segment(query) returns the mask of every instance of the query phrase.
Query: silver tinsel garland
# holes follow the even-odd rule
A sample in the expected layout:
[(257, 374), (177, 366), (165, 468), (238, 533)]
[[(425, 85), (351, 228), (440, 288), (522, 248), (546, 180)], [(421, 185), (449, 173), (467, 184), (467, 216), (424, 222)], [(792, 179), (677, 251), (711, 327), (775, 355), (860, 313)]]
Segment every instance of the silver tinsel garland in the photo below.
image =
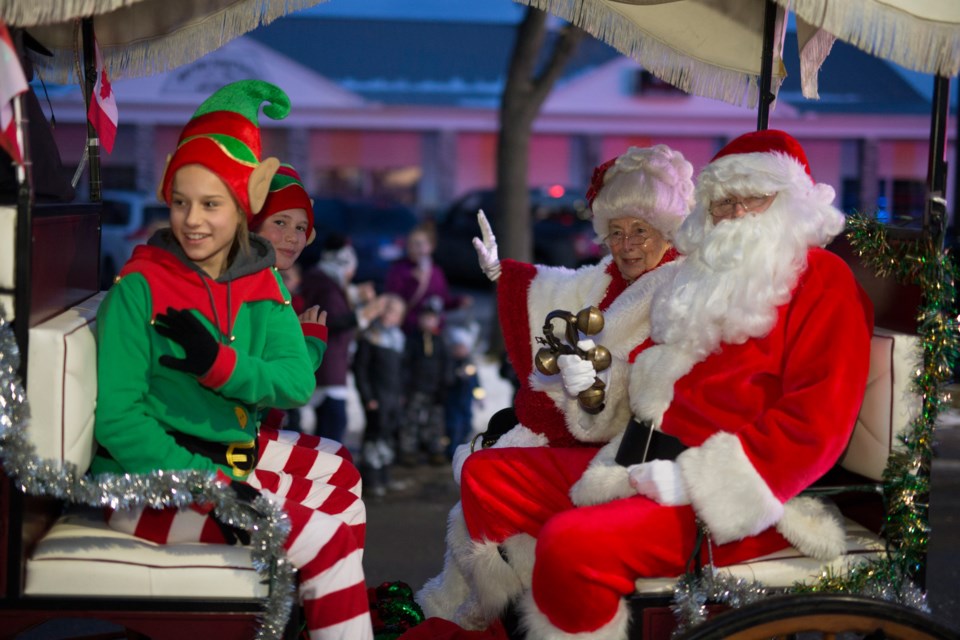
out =
[(30, 414), (26, 393), (17, 373), (20, 360), (19, 349), (11, 327), (0, 308), (0, 462), (8, 475), (22, 491), (29, 494), (50, 496), (78, 505), (124, 509), (146, 506), (183, 508), (193, 503), (213, 505), (213, 512), (221, 521), (250, 532), (252, 565), (270, 585), (258, 634), (258, 640), (281, 639), (291, 612), (295, 594), (294, 569), (287, 558), (283, 546), (290, 529), (289, 519), (281, 509), (262, 495), (251, 505), (238, 500), (235, 493), (209, 473), (198, 471), (158, 471), (148, 474), (105, 474), (94, 477), (79, 472), (76, 466), (38, 457), (33, 445), (25, 436)]

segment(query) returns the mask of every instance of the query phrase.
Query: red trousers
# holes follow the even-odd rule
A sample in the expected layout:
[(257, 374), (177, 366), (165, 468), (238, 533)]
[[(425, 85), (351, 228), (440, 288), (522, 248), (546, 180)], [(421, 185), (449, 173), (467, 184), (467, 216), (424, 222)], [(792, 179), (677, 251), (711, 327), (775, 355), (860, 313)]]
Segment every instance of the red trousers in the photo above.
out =
[[(683, 574), (697, 546), (697, 523), (691, 506), (667, 507), (639, 495), (595, 506), (575, 507), (568, 493), (596, 453), (596, 449), (537, 447), (480, 450), (467, 458), (461, 477), (461, 496), (464, 516), (471, 539), (498, 542), (521, 532), (537, 538), (532, 584), (533, 598), (538, 608), (556, 628), (571, 634), (596, 630), (613, 619), (622, 598), (632, 593), (638, 577), (673, 577)], [(771, 553), (789, 545), (773, 528), (758, 535), (733, 543), (712, 546), (714, 565), (724, 566)]]

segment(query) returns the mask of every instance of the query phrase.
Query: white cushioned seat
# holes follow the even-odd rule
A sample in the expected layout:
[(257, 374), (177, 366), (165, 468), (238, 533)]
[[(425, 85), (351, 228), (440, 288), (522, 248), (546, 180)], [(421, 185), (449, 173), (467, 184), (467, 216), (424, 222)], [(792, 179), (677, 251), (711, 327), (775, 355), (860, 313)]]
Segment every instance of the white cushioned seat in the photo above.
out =
[[(16, 231), (16, 207), (12, 205), (0, 205), (0, 290), (13, 291), (15, 286), (15, 261), (16, 253), (15, 249)], [(6, 293), (0, 293), (0, 306), (3, 310), (7, 321), (13, 321), (15, 314), (13, 295)]]
[(61, 517), (37, 546), (27, 563), (25, 593), (34, 596), (62, 595), (77, 596), (156, 596), (182, 598), (262, 598), (268, 595), (266, 586), (252, 566), (250, 553), (247, 548), (216, 544), (192, 543), (161, 545), (110, 529), (98, 510), (72, 512)]
[[(184, 598), (264, 598), (268, 590), (252, 566), (248, 548), (199, 543), (160, 545), (109, 529), (98, 509), (76, 509), (59, 518), (36, 546), (25, 565), (25, 593), (31, 595), (114, 596), (130, 597), (157, 596)], [(28, 434), (40, 457), (72, 462), (82, 471), (88, 469), (94, 452), (94, 415), (97, 391), (95, 322), (97, 308), (105, 295), (104, 291), (30, 330), (27, 386), (31, 412)]]
[[(817, 579), (823, 571), (841, 572), (844, 568), (865, 560), (877, 558), (886, 549), (884, 540), (858, 523), (846, 519), (846, 550), (844, 555), (825, 563), (802, 554), (792, 547), (742, 563), (719, 568), (719, 573), (750, 581), (757, 581), (769, 588), (788, 588), (799, 582)], [(663, 595), (671, 592), (679, 577), (641, 579), (636, 581), (636, 592), (643, 595)]]
[[(871, 358), (864, 398), (851, 439), (840, 463), (843, 468), (879, 482), (891, 451), (901, 444), (897, 438), (909, 425), (920, 409), (920, 399), (913, 389), (913, 380), (920, 361), (919, 340), (917, 336), (875, 328), (871, 343)], [(815, 580), (824, 571), (838, 572), (853, 563), (876, 557), (884, 552), (885, 540), (854, 521), (846, 519), (846, 553), (831, 562), (822, 562), (801, 554), (792, 547), (745, 563), (723, 567), (720, 571), (748, 581), (758, 581), (771, 588), (789, 587), (797, 583)], [(641, 579), (636, 581), (636, 591), (641, 594), (663, 594), (671, 591), (678, 577)]]

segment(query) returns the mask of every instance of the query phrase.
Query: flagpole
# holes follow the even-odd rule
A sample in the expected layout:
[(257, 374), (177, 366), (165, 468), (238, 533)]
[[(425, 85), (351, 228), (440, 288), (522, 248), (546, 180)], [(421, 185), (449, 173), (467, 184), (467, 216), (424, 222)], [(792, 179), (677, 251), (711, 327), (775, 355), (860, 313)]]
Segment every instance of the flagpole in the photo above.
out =
[[(93, 18), (87, 17), (82, 19), (82, 38), (84, 69), (84, 93), (87, 112), (89, 112), (91, 101), (95, 99), (93, 95), (97, 72), (94, 44)], [(96, 130), (90, 121), (88, 116), (87, 121), (87, 151), (90, 169), (90, 202), (99, 202), (102, 198), (102, 188), (100, 168), (100, 140)]]

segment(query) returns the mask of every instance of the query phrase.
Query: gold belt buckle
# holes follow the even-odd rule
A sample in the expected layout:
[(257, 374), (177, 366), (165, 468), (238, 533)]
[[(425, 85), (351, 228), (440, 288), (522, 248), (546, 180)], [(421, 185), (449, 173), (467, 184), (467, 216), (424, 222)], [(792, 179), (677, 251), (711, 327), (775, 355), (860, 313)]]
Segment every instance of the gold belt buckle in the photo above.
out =
[[(237, 452), (236, 449), (247, 450), (255, 450), (255, 441), (230, 443), (227, 449), (225, 458), (227, 463), (236, 475), (244, 477), (250, 473), (255, 465), (255, 461), (254, 456), (243, 452)], [(242, 465), (248, 468), (243, 468), (238, 465)]]

